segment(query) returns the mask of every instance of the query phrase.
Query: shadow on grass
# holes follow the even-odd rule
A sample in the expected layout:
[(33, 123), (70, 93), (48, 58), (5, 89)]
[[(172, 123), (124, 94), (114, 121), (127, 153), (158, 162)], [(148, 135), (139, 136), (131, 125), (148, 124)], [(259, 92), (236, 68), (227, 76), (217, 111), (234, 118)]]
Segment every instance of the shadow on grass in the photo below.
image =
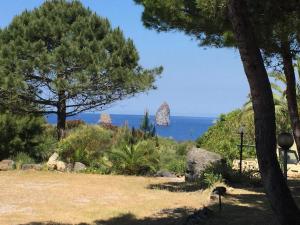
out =
[[(182, 225), (186, 222), (187, 216), (193, 213), (194, 209), (190, 208), (177, 208), (175, 209), (168, 209), (162, 210), (159, 214), (155, 215), (152, 217), (148, 217), (140, 219), (135, 217), (135, 215), (129, 213), (125, 214), (121, 214), (120, 216), (114, 217), (107, 220), (97, 220), (95, 221), (91, 224), (85, 223), (81, 223), (75, 225)], [(29, 222), (31, 223), (21, 224), (18, 225), (74, 225), (76, 224), (63, 223), (47, 222)]]
[(166, 190), (172, 192), (193, 192), (197, 191), (202, 190), (205, 188), (199, 184), (199, 183), (194, 182), (192, 183), (186, 182), (165, 182), (167, 183), (153, 184), (150, 185), (146, 188), (150, 189), (161, 190)]
[[(223, 199), (223, 204), (221, 213), (218, 209), (218, 203), (216, 202), (209, 207), (214, 211), (213, 216), (206, 220), (198, 223), (188, 223), (188, 225), (192, 224), (211, 225), (239, 225), (243, 224), (252, 225), (279, 225), (271, 209), (264, 193), (259, 189), (251, 189), (256, 192), (252, 194), (227, 194)], [(175, 209), (169, 209), (163, 210), (158, 214), (145, 218), (141, 219), (132, 214), (123, 214), (116, 217), (105, 220), (98, 219), (91, 224), (83, 223), (75, 224), (78, 225), (150, 225), (185, 225), (189, 215), (193, 214), (194, 209), (188, 208), (177, 208)], [(300, 180), (289, 180), (289, 186), (297, 203), (300, 207)], [(169, 183), (161, 185), (167, 185), (171, 186), (171, 191), (192, 191), (196, 189), (179, 186), (183, 183)], [(21, 225), (72, 225), (66, 223), (44, 222), (30, 222), (32, 223), (20, 224)]]

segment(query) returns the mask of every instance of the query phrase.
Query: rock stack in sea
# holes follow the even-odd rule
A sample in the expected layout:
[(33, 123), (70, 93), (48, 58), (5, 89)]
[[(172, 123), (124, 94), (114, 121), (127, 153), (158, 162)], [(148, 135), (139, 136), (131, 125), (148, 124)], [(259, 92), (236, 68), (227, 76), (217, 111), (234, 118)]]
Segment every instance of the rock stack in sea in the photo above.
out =
[(100, 117), (99, 124), (104, 125), (111, 125), (112, 123), (112, 121), (110, 115), (106, 113), (102, 113)]
[(165, 101), (159, 108), (157, 112), (156, 113), (156, 124), (160, 126), (166, 126), (170, 125), (170, 108), (169, 106)]

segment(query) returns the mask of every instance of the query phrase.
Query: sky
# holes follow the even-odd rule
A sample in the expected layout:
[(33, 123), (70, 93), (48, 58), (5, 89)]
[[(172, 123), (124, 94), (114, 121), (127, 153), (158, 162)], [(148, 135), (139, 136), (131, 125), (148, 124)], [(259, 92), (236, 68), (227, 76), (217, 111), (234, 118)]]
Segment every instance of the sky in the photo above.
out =
[[(157, 89), (144, 93), (140, 94), (135, 97), (114, 103), (106, 112), (114, 114), (143, 114), (146, 109), (153, 115), (160, 105), (165, 101), (170, 105), (171, 115), (184, 116), (194, 116), (215, 117), (222, 113), (226, 113), (241, 107), (246, 100), (249, 89), (238, 51), (235, 49), (225, 49), (207, 48), (199, 47), (198, 42), (191, 37), (179, 32), (158, 33), (154, 30), (145, 29), (141, 20), (142, 7), (137, 5), (131, 0), (81, 0), (82, 3), (100, 16), (108, 18), (113, 27), (119, 27), (123, 30), (125, 37), (133, 40), (140, 56), (140, 64), (145, 68), (150, 69), (159, 66), (163, 66), (164, 70), (161, 76), (156, 82)], [(9, 25), (13, 17), (19, 14), (26, 9), (30, 10), (42, 4), (42, 0), (4, 0), (0, 2), (0, 27), (2, 28)]]

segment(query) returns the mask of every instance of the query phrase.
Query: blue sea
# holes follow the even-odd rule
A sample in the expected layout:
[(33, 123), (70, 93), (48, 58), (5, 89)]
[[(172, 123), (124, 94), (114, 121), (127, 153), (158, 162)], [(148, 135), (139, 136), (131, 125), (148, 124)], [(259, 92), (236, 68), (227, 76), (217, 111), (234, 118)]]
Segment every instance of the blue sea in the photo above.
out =
[[(213, 125), (215, 118), (211, 117), (196, 117), (174, 116), (170, 116), (171, 124), (168, 126), (156, 126), (156, 131), (159, 136), (170, 138), (174, 139), (178, 141), (195, 140), (205, 132), (209, 127)], [(112, 124), (118, 126), (123, 126), (126, 122), (129, 127), (139, 128), (144, 115), (131, 115), (111, 114)], [(82, 120), (89, 124), (97, 124), (100, 118), (100, 114), (94, 113), (83, 113), (76, 116), (68, 118), (69, 120), (78, 119)], [(56, 115), (47, 115), (47, 121), (52, 124), (56, 123)], [(155, 120), (155, 116), (150, 116), (150, 121), (154, 124)]]

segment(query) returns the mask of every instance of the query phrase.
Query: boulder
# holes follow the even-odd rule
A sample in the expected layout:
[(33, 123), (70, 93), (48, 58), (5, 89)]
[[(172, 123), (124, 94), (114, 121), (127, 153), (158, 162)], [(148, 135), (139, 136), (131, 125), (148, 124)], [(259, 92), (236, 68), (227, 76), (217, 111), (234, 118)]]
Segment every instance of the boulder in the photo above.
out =
[(49, 170), (53, 170), (56, 169), (57, 163), (59, 156), (57, 153), (53, 153), (50, 157), (47, 163), (47, 166)]
[(168, 171), (162, 170), (163, 171), (159, 171), (154, 175), (157, 177), (162, 177), (177, 178), (175, 177), (177, 176), (172, 173)]
[(212, 165), (216, 164), (221, 162), (222, 158), (221, 155), (203, 149), (197, 148), (193, 148), (188, 152), (187, 157), (187, 166), (186, 177), (186, 181), (194, 181), (201, 178), (205, 169)]
[(38, 171), (42, 170), (43, 166), (40, 164), (23, 164), (21, 168), (23, 170), (34, 170)]
[(56, 169), (59, 171), (63, 172), (66, 171), (66, 163), (65, 163), (62, 161), (57, 161), (56, 165)]
[(8, 159), (0, 161), (0, 171), (2, 171), (13, 170), (14, 168), (15, 162), (13, 160), (9, 160)]
[(75, 162), (74, 168), (74, 172), (80, 172), (85, 170), (86, 168), (86, 167), (83, 163), (79, 162)]
[(68, 172), (72, 172), (73, 170), (73, 164), (72, 163), (68, 163), (67, 165), (66, 163), (66, 171)]
[(166, 126), (170, 125), (170, 108), (169, 106), (165, 101), (159, 108), (157, 112), (156, 113), (155, 120), (156, 118), (156, 124), (160, 126)]

